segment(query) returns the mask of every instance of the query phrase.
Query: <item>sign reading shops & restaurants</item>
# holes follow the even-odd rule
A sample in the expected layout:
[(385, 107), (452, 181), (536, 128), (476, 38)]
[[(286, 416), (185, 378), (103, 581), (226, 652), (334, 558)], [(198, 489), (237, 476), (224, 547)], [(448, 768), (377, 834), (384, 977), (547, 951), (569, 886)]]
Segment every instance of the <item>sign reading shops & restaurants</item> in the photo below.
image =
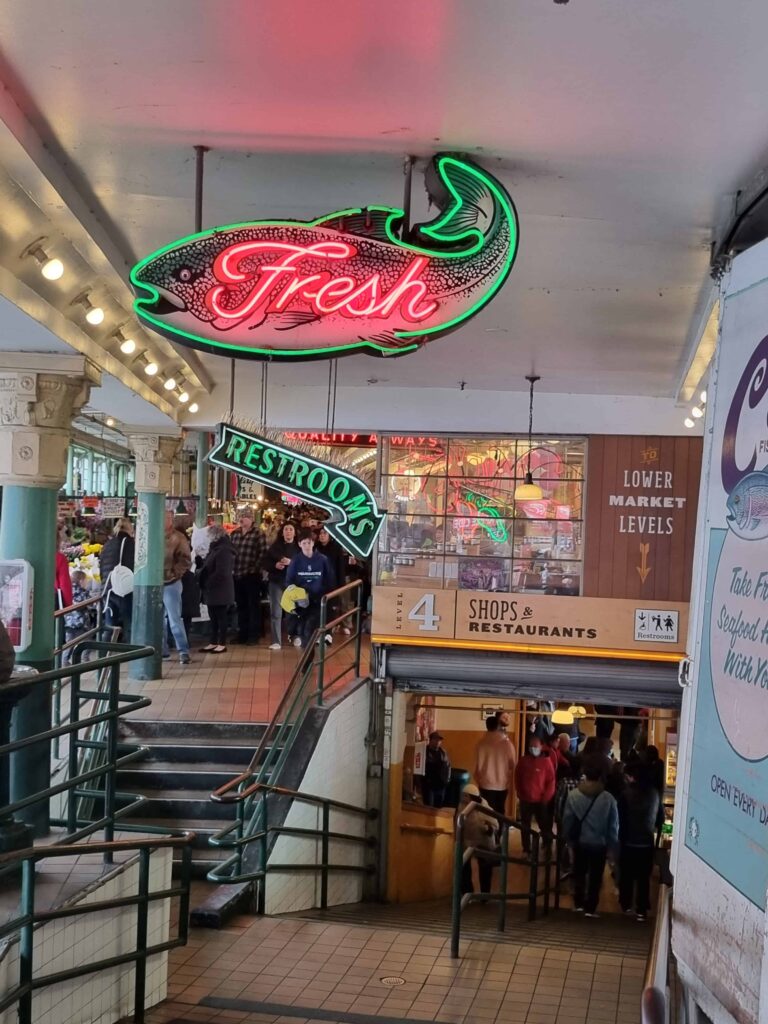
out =
[(226, 424), (221, 424), (217, 443), (208, 456), (209, 462), (328, 510), (331, 516), (325, 525), (329, 533), (347, 550), (361, 557), (368, 557), (385, 518), (369, 488), (357, 477), (337, 467), (293, 450), (266, 437)]

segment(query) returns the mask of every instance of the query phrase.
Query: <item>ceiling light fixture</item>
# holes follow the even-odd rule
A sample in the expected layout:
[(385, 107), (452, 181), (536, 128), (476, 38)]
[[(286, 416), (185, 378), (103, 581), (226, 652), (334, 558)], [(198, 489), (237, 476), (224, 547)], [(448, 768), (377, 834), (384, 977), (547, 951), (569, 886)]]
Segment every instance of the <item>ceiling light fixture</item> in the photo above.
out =
[(85, 310), (85, 318), (90, 325), (97, 326), (102, 323), (105, 317), (104, 311), (100, 306), (96, 306), (91, 302), (87, 292), (82, 292), (76, 298), (72, 300), (72, 305), (82, 305)]
[(136, 344), (135, 340), (130, 338), (126, 338), (121, 342), (120, 347), (121, 352), (127, 355), (132, 354), (136, 349)]
[(42, 243), (46, 241), (45, 237), (41, 237), (29, 245), (22, 253), (22, 258), (32, 257), (38, 262), (41, 274), (45, 278), (50, 281), (54, 281), (58, 280), (63, 276), (64, 270), (64, 265), (62, 261), (55, 257), (50, 257), (43, 247)]
[(111, 417), (107, 417), (105, 422), (108, 427), (113, 427), (115, 424), (115, 420)]
[(166, 379), (163, 386), (165, 390), (170, 391), (175, 389), (177, 383), (174, 377), (171, 376)]
[(707, 392), (706, 390), (702, 390), (700, 394), (700, 400), (702, 404), (706, 404), (707, 400)]
[(182, 391), (178, 396), (178, 401), (183, 404), (188, 403), (190, 395), (186, 391)]
[(686, 428), (691, 429), (695, 426), (694, 420), (687, 416), (684, 421), (684, 425)]
[(189, 412), (193, 414), (198, 412), (199, 408), (198, 404), (195, 402), (196, 403), (192, 403), (189, 407)]
[(532, 434), (533, 418), (534, 386), (541, 377), (534, 375), (530, 375), (525, 378), (530, 383), (529, 405), (528, 448), (528, 466), (523, 483), (516, 487), (514, 494), (514, 501), (523, 501), (540, 500), (543, 496), (543, 491), (533, 480), (531, 470)]
[(696, 419), (702, 418), (704, 414), (702, 409), (698, 406), (694, 406), (691, 410), (692, 416)]
[(147, 360), (144, 367), (144, 373), (148, 376), (155, 376), (158, 372), (159, 367), (157, 363), (151, 360)]

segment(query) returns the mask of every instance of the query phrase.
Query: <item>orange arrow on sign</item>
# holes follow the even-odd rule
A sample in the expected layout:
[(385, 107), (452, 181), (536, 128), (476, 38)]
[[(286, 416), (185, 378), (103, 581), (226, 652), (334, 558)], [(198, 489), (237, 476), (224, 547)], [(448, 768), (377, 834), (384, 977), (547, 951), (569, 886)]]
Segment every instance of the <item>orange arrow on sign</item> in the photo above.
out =
[(644, 583), (652, 570), (647, 564), (648, 555), (650, 550), (650, 544), (640, 544), (641, 565), (636, 567), (642, 583)]

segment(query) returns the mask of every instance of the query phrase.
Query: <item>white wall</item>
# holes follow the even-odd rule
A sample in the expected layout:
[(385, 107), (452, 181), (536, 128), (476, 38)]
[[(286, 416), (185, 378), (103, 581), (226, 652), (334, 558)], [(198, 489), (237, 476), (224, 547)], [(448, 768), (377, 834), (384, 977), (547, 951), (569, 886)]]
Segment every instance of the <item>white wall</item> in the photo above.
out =
[[(133, 951), (136, 943), (136, 908), (120, 910), (97, 911), (74, 918), (66, 918), (47, 923), (35, 931), (33, 965), (36, 978)], [(108, 1024), (132, 1014), (135, 972), (132, 963), (114, 969), (95, 972), (65, 983), (44, 988), (34, 995), (32, 1015), (35, 1024)], [(71, 902), (79, 906), (136, 894), (138, 887), (138, 859), (134, 859), (105, 877)], [(148, 959), (145, 1007), (150, 1007), (165, 999), (167, 994), (167, 952)], [(166, 942), (169, 937), (170, 900), (159, 900), (149, 904), (148, 945)], [(0, 995), (18, 985), (19, 947), (15, 940), (0, 947)], [(172, 851), (167, 849), (153, 852), (150, 859), (150, 891), (170, 888)], [(15, 1004), (0, 1015), (0, 1024), (16, 1024), (17, 1013)]]
[[(367, 752), (365, 741), (368, 726), (370, 693), (368, 686), (361, 686), (331, 710), (300, 786), (300, 792), (322, 796), (364, 808), (367, 800)], [(269, 873), (267, 877), (265, 909), (267, 914), (291, 912), (320, 906), (320, 871), (304, 873)], [(319, 864), (321, 860), (320, 841), (315, 839), (281, 835), (273, 848), (268, 861), (273, 864)], [(328, 906), (359, 902), (363, 897), (363, 873), (332, 872), (328, 878)], [(320, 828), (322, 824), (321, 808), (294, 801), (285, 821), (286, 826), (301, 828)], [(364, 865), (368, 851), (362, 844), (331, 841), (329, 861), (334, 864)], [(331, 810), (330, 830), (364, 836), (367, 822), (362, 816)]]
[[(406, 433), (461, 433), (484, 432), (503, 434), (528, 432), (528, 393), (465, 389), (411, 388), (378, 385), (366, 387), (339, 387), (337, 394), (335, 431), (387, 430)], [(675, 404), (673, 399), (640, 396), (574, 395), (540, 391), (535, 398), (534, 430), (538, 433), (564, 434), (627, 434), (678, 435), (687, 434), (682, 422), (688, 412)], [(321, 429), (326, 422), (327, 387), (304, 387), (295, 380), (289, 385), (269, 384), (269, 425), (277, 428)], [(218, 387), (212, 394), (199, 399), (200, 410), (184, 424), (193, 428), (215, 425), (230, 405), (228, 388)], [(252, 409), (236, 399), (236, 410), (251, 417)], [(702, 433), (700, 425), (692, 433)]]

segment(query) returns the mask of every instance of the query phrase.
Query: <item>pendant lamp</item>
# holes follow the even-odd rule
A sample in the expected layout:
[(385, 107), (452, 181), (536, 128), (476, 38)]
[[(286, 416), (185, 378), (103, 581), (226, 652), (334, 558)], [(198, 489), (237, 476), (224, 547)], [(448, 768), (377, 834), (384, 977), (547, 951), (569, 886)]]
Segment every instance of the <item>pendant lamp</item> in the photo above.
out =
[(529, 407), (528, 450), (528, 467), (523, 483), (517, 486), (514, 493), (514, 501), (530, 501), (543, 499), (543, 491), (533, 480), (531, 470), (532, 434), (533, 416), (534, 385), (540, 378), (539, 376), (531, 375), (526, 378), (530, 385)]

